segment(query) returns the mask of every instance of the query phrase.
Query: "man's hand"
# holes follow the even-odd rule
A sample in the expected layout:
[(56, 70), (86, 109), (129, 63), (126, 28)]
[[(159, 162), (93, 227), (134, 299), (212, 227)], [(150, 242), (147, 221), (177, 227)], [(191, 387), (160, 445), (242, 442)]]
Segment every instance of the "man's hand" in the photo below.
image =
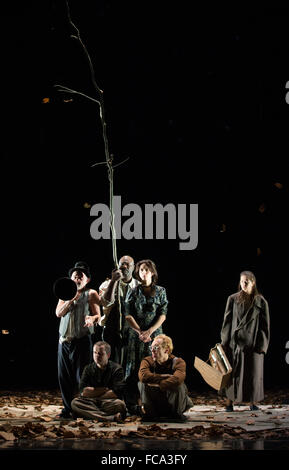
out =
[(123, 278), (123, 274), (121, 270), (120, 269), (116, 269), (112, 271), (111, 280), (111, 281), (115, 282)]
[(100, 319), (100, 316), (98, 315), (88, 315), (85, 317), (85, 321), (84, 326), (87, 327), (91, 327), (95, 324), (93, 323), (98, 323)]
[(115, 398), (113, 399), (117, 398), (117, 397), (113, 390), (109, 389), (102, 395), (101, 394), (101, 398), (104, 399), (110, 399)]
[(77, 301), (78, 300), (82, 293), (81, 291), (77, 291), (77, 292), (74, 298), (70, 300), (73, 301)]
[(82, 392), (82, 396), (88, 398), (96, 398), (100, 397), (110, 390), (106, 387), (85, 387)]

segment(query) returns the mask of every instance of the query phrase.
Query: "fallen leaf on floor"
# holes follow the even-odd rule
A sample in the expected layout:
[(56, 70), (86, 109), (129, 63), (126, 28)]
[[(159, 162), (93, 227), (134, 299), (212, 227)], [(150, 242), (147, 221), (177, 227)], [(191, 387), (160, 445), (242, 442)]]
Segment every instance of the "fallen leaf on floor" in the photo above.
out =
[(0, 431), (0, 438), (4, 439), (6, 441), (14, 441), (16, 438), (13, 433), (10, 432)]
[(38, 418), (42, 421), (49, 422), (53, 420), (53, 418), (49, 416), (42, 416)]
[(47, 432), (44, 432), (44, 435), (45, 437), (54, 439), (57, 438), (57, 434), (54, 433), (49, 431), (45, 431)]

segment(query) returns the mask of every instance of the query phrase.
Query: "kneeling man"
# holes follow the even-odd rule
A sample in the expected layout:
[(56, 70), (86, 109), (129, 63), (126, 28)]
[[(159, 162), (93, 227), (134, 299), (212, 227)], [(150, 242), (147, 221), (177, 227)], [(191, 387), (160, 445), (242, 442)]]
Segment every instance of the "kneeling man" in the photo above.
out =
[(93, 345), (93, 362), (85, 367), (80, 382), (80, 390), (81, 396), (72, 401), (71, 406), (75, 417), (81, 417), (91, 419), (95, 419), (103, 421), (119, 421), (125, 418), (126, 414), (126, 406), (123, 400), (123, 395), (125, 386), (123, 368), (118, 364), (109, 360), (111, 349), (109, 344), (103, 341), (99, 341)]
[(186, 364), (184, 360), (172, 354), (173, 346), (171, 338), (163, 334), (161, 334), (155, 337), (151, 346), (152, 356), (145, 357), (141, 363), (139, 371), (139, 378), (140, 382), (138, 384), (140, 392), (142, 404), (143, 417), (148, 420), (160, 417), (174, 418), (179, 421), (184, 421), (187, 419), (183, 413), (194, 405), (189, 397), (187, 388), (184, 382), (186, 375)]

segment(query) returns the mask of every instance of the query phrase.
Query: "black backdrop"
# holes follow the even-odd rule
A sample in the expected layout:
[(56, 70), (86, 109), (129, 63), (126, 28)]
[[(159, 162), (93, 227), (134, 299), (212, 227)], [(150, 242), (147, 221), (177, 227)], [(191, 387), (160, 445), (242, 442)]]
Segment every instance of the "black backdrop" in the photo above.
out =
[[(199, 204), (198, 247), (190, 251), (179, 251), (179, 240), (117, 240), (118, 255), (128, 254), (137, 259), (150, 258), (155, 261), (159, 272), (159, 284), (166, 287), (169, 300), (169, 313), (163, 330), (174, 339), (176, 354), (186, 359), (188, 366), (188, 382), (193, 390), (205, 386), (193, 366), (194, 355), (207, 359), (209, 350), (218, 341), (227, 296), (236, 291), (240, 270), (249, 269), (255, 272), (259, 287), (270, 304), (272, 340), (266, 359), (265, 386), (288, 386), (288, 368), (285, 345), (289, 338), (287, 286), (288, 268), (288, 141), (289, 108), (285, 100), (289, 57), (288, 8), (216, 5), (192, 6), (187, 2), (149, 2), (69, 1), (71, 19), (76, 25), (92, 59), (97, 83), (104, 92), (110, 149), (116, 163), (130, 159), (115, 169), (115, 194), (121, 196), (124, 204)], [(1, 335), (2, 387), (57, 387), (56, 360), (59, 321), (54, 314), (57, 301), (52, 292), (54, 280), (65, 275), (77, 260), (87, 260), (92, 270), (92, 287), (97, 288), (113, 269), (111, 240), (93, 240), (90, 235), (90, 207), (97, 202), (108, 204), (109, 188), (105, 165), (90, 166), (105, 160), (98, 106), (84, 99), (56, 93), (55, 84), (65, 85), (95, 97), (85, 56), (77, 40), (70, 37), (71, 29), (66, 17), (65, 2), (44, 1), (34, 10), (28, 4), (1, 11), (2, 72), (1, 77), (1, 105), (3, 135), (1, 143), (2, 289), (1, 329), (9, 329), (10, 335)]]

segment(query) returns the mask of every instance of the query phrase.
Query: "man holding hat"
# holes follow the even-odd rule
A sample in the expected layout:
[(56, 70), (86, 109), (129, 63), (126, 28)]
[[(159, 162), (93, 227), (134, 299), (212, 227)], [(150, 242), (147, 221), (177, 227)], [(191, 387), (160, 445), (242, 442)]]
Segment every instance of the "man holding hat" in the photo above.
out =
[(56, 309), (56, 316), (61, 319), (59, 329), (58, 362), (58, 378), (64, 407), (58, 418), (72, 418), (71, 402), (78, 387), (84, 367), (91, 361), (90, 349), (91, 345), (90, 341), (91, 327), (100, 320), (100, 299), (96, 290), (90, 289), (87, 286), (91, 279), (89, 267), (85, 262), (78, 261), (68, 272), (70, 279), (76, 283), (77, 290), (75, 296), (69, 300), (59, 300)]

